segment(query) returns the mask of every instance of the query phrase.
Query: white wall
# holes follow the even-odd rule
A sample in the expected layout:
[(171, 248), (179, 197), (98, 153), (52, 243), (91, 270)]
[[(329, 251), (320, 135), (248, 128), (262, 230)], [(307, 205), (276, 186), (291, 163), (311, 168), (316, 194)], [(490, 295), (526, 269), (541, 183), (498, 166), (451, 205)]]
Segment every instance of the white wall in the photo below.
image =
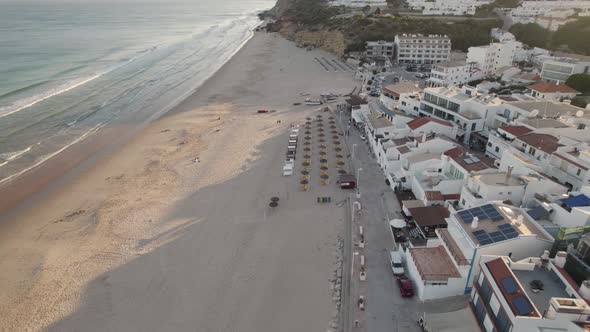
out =
[(578, 207), (572, 208), (571, 212), (569, 212), (557, 204), (551, 202), (550, 206), (553, 211), (552, 211), (550, 215), (550, 219), (560, 226), (563, 227), (574, 227), (583, 226), (587, 225), (590, 220), (590, 207)]

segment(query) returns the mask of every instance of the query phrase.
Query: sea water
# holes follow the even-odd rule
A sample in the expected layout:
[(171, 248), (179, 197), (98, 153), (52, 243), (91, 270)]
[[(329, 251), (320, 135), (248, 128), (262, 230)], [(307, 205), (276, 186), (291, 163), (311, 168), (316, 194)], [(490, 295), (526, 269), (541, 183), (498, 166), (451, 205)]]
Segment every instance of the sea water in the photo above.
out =
[(148, 121), (173, 107), (193, 92), (218, 69), (251, 37), (253, 29), (260, 23), (256, 14), (273, 6), (274, 0), (62, 0), (12, 1), (0, 0), (0, 185), (9, 181), (31, 168), (58, 154), (69, 146), (122, 119), (132, 119), (138, 123)]

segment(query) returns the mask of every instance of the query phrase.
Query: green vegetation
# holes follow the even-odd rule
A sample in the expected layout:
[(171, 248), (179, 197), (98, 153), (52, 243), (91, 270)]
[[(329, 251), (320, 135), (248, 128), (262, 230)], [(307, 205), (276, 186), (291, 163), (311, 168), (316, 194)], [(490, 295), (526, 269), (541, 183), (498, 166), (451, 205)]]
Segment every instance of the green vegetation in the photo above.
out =
[(480, 17), (488, 17), (495, 16), (494, 9), (499, 8), (516, 8), (519, 4), (519, 0), (497, 0), (492, 3), (480, 6), (476, 10), (475, 16)]
[(568, 23), (562, 26), (555, 33), (547, 30), (534, 23), (524, 24), (516, 24), (509, 30), (515, 35), (517, 39), (530, 46), (539, 47), (555, 50), (557, 49), (581, 54), (590, 55), (590, 18), (580, 18), (576, 21)]
[(378, 40), (384, 40), (393, 41), (396, 34), (407, 33), (438, 34), (447, 34), (451, 39), (453, 49), (465, 51), (470, 47), (484, 45), (490, 42), (489, 32), (491, 28), (502, 26), (499, 20), (476, 21), (470, 20), (456, 22), (451, 24), (440, 20), (419, 18), (403, 17), (392, 17), (364, 18), (354, 17), (356, 18), (331, 20), (327, 28), (342, 31), (349, 42), (348, 51), (359, 51), (364, 50), (365, 41)]
[(566, 82), (566, 85), (584, 94), (586, 94), (590, 93), (590, 75), (586, 74), (574, 74), (569, 77)]
[(324, 23), (332, 16), (339, 14), (342, 8), (334, 7), (326, 7), (321, 1), (315, 0), (294, 0), (286, 11), (283, 16), (307, 26), (318, 25)]

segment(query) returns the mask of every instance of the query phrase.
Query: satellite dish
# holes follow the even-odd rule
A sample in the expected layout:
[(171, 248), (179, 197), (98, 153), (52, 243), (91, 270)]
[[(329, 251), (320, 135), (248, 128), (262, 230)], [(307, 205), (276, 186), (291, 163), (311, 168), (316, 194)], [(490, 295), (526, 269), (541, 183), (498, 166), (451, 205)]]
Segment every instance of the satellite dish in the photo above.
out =
[(539, 114), (539, 110), (535, 109), (530, 112), (528, 117), (535, 117)]
[(576, 112), (576, 117), (582, 117), (584, 114), (584, 112), (580, 110)]

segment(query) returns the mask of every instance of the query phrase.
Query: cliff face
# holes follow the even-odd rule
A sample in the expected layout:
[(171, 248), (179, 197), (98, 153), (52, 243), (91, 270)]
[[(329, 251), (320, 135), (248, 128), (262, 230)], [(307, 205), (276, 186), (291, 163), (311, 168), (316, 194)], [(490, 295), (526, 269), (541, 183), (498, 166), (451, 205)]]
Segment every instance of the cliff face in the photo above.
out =
[(299, 28), (293, 24), (283, 23), (279, 32), (288, 39), (293, 41), (299, 45), (305, 47), (311, 46), (320, 48), (340, 56), (344, 55), (346, 44), (344, 36), (340, 31), (326, 31), (322, 30), (316, 31), (311, 31)]

